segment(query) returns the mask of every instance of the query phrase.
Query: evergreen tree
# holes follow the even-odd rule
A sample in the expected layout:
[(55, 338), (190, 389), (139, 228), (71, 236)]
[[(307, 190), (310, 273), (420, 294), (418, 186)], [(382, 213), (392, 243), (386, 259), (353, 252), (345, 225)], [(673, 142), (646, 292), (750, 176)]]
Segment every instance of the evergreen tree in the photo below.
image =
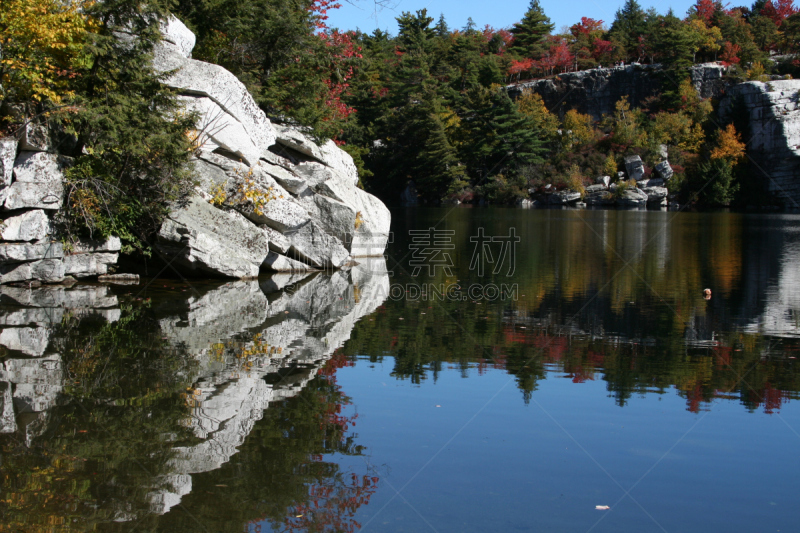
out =
[(423, 149), (419, 151), (414, 166), (415, 181), (420, 194), (424, 197), (436, 200), (442, 199), (449, 193), (454, 193), (465, 188), (468, 184), (465, 169), (459, 161), (457, 152), (448, 139), (444, 125), (433, 109), (424, 109), (417, 128), (422, 137), (422, 145)]
[(446, 37), (449, 33), (449, 28), (447, 23), (443, 14), (440, 14), (438, 21), (434, 29), (435, 34), (439, 37)]
[(435, 37), (434, 29), (430, 28), (433, 18), (427, 16), (427, 9), (422, 9), (413, 14), (409, 12), (404, 12), (396, 19), (399, 27), (399, 31), (397, 39), (399, 43), (401, 51), (405, 53), (413, 53), (428, 52), (431, 40)]
[(658, 50), (658, 58), (662, 64), (663, 70), (673, 83), (668, 89), (676, 92), (679, 81), (684, 79), (693, 63), (694, 54), (699, 45), (689, 25), (677, 18), (671, 10), (662, 19), (655, 36), (656, 50)]
[(468, 17), (468, 19), (463, 29), (463, 33), (468, 34), (470, 34), (476, 32), (477, 28), (477, 26), (472, 17)]
[(532, 0), (528, 10), (524, 16), (521, 22), (514, 24), (510, 31), (514, 38), (509, 48), (511, 52), (518, 56), (527, 58), (531, 57), (536, 58), (540, 57), (544, 50), (544, 38), (552, 32), (554, 25), (546, 15), (540, 5), (539, 0)]
[[(184, 114), (174, 92), (163, 86), (162, 77), (152, 71), (152, 48), (160, 38), (159, 20), (167, 15), (167, 0), (106, 0), (87, 6), (86, 13), (96, 21), (85, 53), (89, 60), (76, 78), (74, 106), (78, 111), (67, 119), (67, 129), (77, 136), (78, 142), (74, 150), (75, 164), (67, 172), (65, 208), (63, 212), (62, 229), (69, 235), (84, 232), (96, 237), (119, 236), (130, 246), (141, 247), (149, 235), (159, 227), (171, 203), (187, 195), (193, 184), (187, 166), (192, 147), (190, 143), (196, 117)], [(120, 39), (121, 32), (136, 35), (131, 39)]]
[(646, 27), (646, 14), (636, 0), (626, 0), (625, 4), (616, 12), (614, 21), (609, 31), (609, 35), (621, 46), (627, 60), (639, 58), (639, 47), (640, 37), (645, 35)]
[(512, 175), (524, 167), (540, 162), (544, 150), (540, 132), (533, 120), (528, 116), (520, 112), (505, 91), (491, 91), (480, 87), (472, 91), (468, 103), (474, 110), (468, 113), (470, 125), (470, 142), (463, 147), (463, 157), (471, 162), (470, 166), (479, 183), (496, 174)]

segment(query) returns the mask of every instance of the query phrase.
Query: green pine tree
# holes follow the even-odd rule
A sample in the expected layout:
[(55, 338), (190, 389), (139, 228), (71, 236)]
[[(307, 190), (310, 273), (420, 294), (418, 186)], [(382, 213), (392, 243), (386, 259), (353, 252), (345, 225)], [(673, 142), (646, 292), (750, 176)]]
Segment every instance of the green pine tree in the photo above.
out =
[(435, 34), (440, 37), (446, 37), (449, 33), (449, 28), (447, 23), (443, 14), (440, 14), (438, 21), (434, 29)]
[(664, 90), (677, 94), (680, 81), (687, 77), (689, 68), (693, 65), (694, 52), (696, 48), (695, 37), (686, 23), (682, 21), (670, 10), (665, 16), (661, 18), (661, 22), (658, 26), (654, 37), (656, 50), (664, 72), (668, 79)]
[(443, 199), (448, 193), (455, 193), (467, 187), (468, 183), (465, 168), (459, 161), (457, 152), (448, 139), (443, 123), (434, 110), (430, 109), (423, 113), (416, 129), (422, 134), (421, 149), (414, 165), (414, 175), (417, 188), (422, 196), (436, 200)]
[(554, 25), (546, 15), (540, 5), (539, 0), (532, 0), (528, 10), (524, 16), (521, 22), (514, 24), (510, 31), (513, 35), (514, 39), (509, 49), (511, 52), (520, 57), (532, 57), (536, 58), (540, 57), (543, 51), (543, 42), (546, 36), (552, 32)]
[[(84, 233), (95, 238), (119, 235), (127, 246), (143, 248), (147, 239), (160, 225), (171, 203), (184, 197), (192, 190), (193, 183), (188, 167), (195, 116), (184, 114), (175, 93), (162, 85), (163, 76), (152, 71), (152, 48), (160, 38), (159, 20), (167, 14), (167, 1), (151, 0), (105, 0), (88, 6), (87, 13), (98, 22), (85, 53), (90, 60), (75, 81), (76, 95), (73, 105), (77, 112), (69, 116), (65, 127), (79, 139), (74, 151), (75, 163), (67, 172), (66, 198), (61, 225), (66, 237)], [(119, 39), (123, 30), (138, 37), (128, 39)]]
[(639, 55), (639, 37), (645, 35), (646, 27), (646, 15), (644, 11), (636, 0), (626, 0), (625, 4), (616, 12), (614, 21), (609, 31), (610, 37), (621, 46), (623, 52), (626, 60), (638, 59)]

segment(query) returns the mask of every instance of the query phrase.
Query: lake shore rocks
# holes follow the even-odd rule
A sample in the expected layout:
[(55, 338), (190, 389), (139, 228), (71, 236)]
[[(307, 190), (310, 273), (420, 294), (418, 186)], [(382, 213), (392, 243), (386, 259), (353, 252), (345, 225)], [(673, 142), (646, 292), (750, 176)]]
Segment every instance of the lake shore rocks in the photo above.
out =
[[(184, 274), (207, 277), (256, 278), (262, 270), (299, 271), (340, 268), (353, 262), (353, 257), (382, 256), (388, 240), (391, 217), (387, 207), (375, 197), (358, 188), (358, 173), (352, 157), (330, 140), (320, 142), (297, 124), (275, 123), (266, 116), (244, 86), (234, 75), (222, 67), (190, 59), (196, 36), (174, 16), (162, 23), (163, 40), (156, 45), (153, 56), (154, 69), (165, 74), (165, 83), (177, 91), (186, 111), (198, 113), (197, 150), (192, 164), (197, 183), (196, 195), (174, 207), (158, 232), (153, 246), (164, 263)], [(70, 139), (31, 120), (16, 139), (0, 138), (0, 238), (0, 284), (16, 282), (54, 283), (113, 274), (122, 244), (115, 238), (103, 243), (73, 243), (65, 249), (54, 231), (52, 219), (64, 203), (64, 172), (72, 161), (58, 152)]]
[[(158, 248), (166, 258), (177, 257), (179, 267), (193, 273), (239, 278), (255, 277), (260, 270), (298, 271), (320, 269), (337, 269), (359, 257), (383, 254), (388, 240), (391, 217), (388, 209), (378, 199), (358, 188), (358, 174), (353, 158), (330, 140), (320, 143), (303, 128), (294, 124), (272, 122), (258, 107), (244, 86), (231, 74), (220, 67), (191, 59), (190, 32), (176, 19), (170, 19), (166, 26), (171, 36), (160, 43), (155, 54), (154, 67), (170, 75), (165, 83), (182, 93), (187, 108), (200, 113), (203, 136), (194, 166), (199, 180), (198, 196), (192, 199), (190, 207), (178, 207), (159, 231)], [(224, 228), (223, 220), (228, 220), (237, 229)]]

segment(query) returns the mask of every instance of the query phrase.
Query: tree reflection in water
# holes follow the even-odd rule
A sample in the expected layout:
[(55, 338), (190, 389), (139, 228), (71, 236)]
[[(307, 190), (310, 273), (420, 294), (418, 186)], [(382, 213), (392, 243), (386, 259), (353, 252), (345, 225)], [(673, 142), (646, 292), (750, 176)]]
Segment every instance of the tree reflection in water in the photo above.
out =
[[(16, 343), (5, 354), (3, 373), (2, 495), (0, 531), (196, 531), (200, 524), (215, 531), (234, 531), (265, 526), (318, 531), (351, 531), (359, 528), (353, 517), (375, 490), (378, 479), (370, 472), (343, 471), (333, 457), (363, 454), (352, 429), (357, 416), (336, 380), (336, 371), (350, 363), (335, 351), (346, 340), (353, 323), (379, 305), (370, 272), (352, 273), (346, 278), (340, 274), (313, 276), (291, 290), (264, 294), (256, 282), (238, 282), (197, 289), (192, 297), (176, 297), (176, 291), (156, 291), (152, 300), (123, 295), (118, 297), (101, 288), (103, 308), (91, 309), (84, 289), (56, 289), (38, 296), (1, 287), (4, 307), (0, 306), (3, 324), (14, 323), (9, 339), (43, 334), (41, 354), (20, 353)], [(360, 281), (357, 302), (351, 277)]]

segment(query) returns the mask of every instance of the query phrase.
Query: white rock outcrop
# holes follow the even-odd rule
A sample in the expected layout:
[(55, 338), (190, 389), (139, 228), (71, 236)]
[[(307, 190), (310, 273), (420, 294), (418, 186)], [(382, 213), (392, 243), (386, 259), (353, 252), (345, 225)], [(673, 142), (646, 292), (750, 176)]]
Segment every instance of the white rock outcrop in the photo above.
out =
[(269, 252), (268, 240), (266, 234), (236, 211), (224, 211), (197, 197), (193, 197), (187, 205), (173, 210), (159, 231), (157, 247), (166, 257), (191, 271), (208, 274), (219, 274), (235, 278), (257, 278), (261, 265)]
[(800, 208), (800, 118), (800, 80), (778, 80), (765, 83), (753, 81), (739, 84), (729, 89), (726, 98), (720, 102), (720, 116), (726, 120), (732, 119), (734, 113), (746, 113), (749, 119), (750, 135), (747, 145), (747, 150), (753, 161), (755, 171), (761, 179), (767, 192), (782, 200), (787, 207)]
[[(390, 213), (380, 201), (358, 188), (358, 174), (352, 157), (330, 140), (320, 143), (299, 125), (273, 124), (235, 75), (220, 66), (190, 59), (196, 36), (174, 16), (161, 23), (162, 40), (154, 47), (153, 69), (166, 75), (165, 83), (176, 90), (186, 112), (197, 114), (194, 168), (198, 193), (183, 204), (176, 204), (158, 232), (155, 246), (166, 264), (196, 275), (246, 278), (257, 277), (261, 269), (296, 271), (339, 268), (352, 262), (352, 256), (382, 255), (389, 237)], [(58, 152), (75, 144), (75, 139), (45, 123), (29, 120), (21, 130), (20, 139), (0, 138), (0, 208), (4, 212), (0, 229), (0, 284), (29, 281), (55, 283), (76, 278), (100, 277), (114, 272), (121, 246), (115, 237), (105, 244), (73, 242), (65, 254), (51, 220), (64, 205), (65, 171), (73, 161)], [(135, 35), (119, 33), (119, 39), (134, 40)], [(266, 259), (270, 252), (280, 256)]]
[[(248, 137), (248, 146), (235, 147), (234, 153), (244, 153), (250, 143), (255, 146), (258, 154), (265, 154), (275, 141), (275, 132), (269, 120), (241, 82), (231, 73), (222, 67), (185, 57), (176, 47), (169, 44), (157, 46), (154, 53), (154, 67), (157, 71), (173, 73), (165, 81), (170, 86), (181, 91), (183, 94), (208, 98), (225, 113), (217, 116), (217, 108), (213, 109), (214, 114), (205, 118), (211, 132), (226, 127), (241, 127)], [(251, 164), (256, 164), (256, 160), (247, 160)]]
[[(273, 124), (257, 105), (242, 83), (222, 67), (190, 59), (192, 40), (178, 20), (169, 20), (162, 29), (166, 36), (155, 52), (154, 66), (157, 70), (171, 73), (165, 83), (181, 92), (186, 109), (198, 113), (198, 150), (195, 168), (200, 195), (187, 206), (177, 208), (159, 232), (159, 249), (167, 261), (179, 253), (177, 264), (196, 272), (232, 277), (251, 277), (257, 275), (256, 264), (265, 270), (294, 271), (339, 268), (351, 262), (352, 257), (382, 256), (389, 238), (390, 212), (378, 199), (358, 188), (358, 173), (352, 157), (330, 140), (320, 143), (301, 127), (288, 124)], [(246, 241), (256, 243), (254, 252), (245, 259), (240, 248), (247, 245), (234, 237), (235, 232), (246, 234)], [(236, 229), (232, 231), (222, 219), (230, 218)], [(192, 221), (195, 216), (215, 222)], [(204, 199), (215, 203), (201, 206)], [(273, 254), (268, 257), (264, 242)], [(256, 238), (256, 229), (264, 236)]]

